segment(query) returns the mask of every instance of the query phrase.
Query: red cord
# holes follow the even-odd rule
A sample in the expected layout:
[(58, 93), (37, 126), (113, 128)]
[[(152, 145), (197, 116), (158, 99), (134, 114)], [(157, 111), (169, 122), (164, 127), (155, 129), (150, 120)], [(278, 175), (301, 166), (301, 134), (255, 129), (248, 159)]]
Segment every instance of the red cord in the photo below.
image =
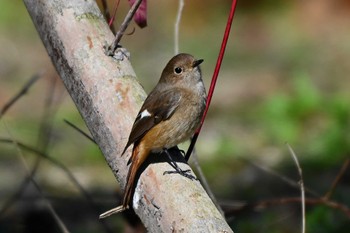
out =
[(120, 1), (121, 0), (116, 0), (113, 12), (113, 14), (109, 22), (108, 23), (109, 27), (111, 27), (115, 19), (116, 14)]
[(187, 152), (185, 157), (186, 161), (188, 161), (198, 137), (207, 114), (211, 101), (220, 69), (221, 65), (224, 55), (231, 28), (232, 23), (235, 12), (237, 1), (238, 0), (232, 0), (232, 3), (230, 13), (227, 22), (225, 31), (217, 61), (212, 78), (211, 84), (208, 93), (206, 107), (203, 114), (200, 125), (193, 137), (189, 148)]

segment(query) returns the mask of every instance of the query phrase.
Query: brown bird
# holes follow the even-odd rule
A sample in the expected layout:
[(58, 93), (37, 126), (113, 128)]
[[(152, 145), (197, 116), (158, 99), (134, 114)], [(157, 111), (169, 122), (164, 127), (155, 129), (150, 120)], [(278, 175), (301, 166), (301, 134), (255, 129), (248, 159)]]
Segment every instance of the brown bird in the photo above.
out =
[[(122, 154), (122, 156), (130, 145), (134, 143), (132, 154), (128, 162), (130, 166), (127, 177), (127, 181), (122, 206), (116, 211), (110, 210), (100, 217), (105, 217), (115, 212), (118, 212), (127, 208), (131, 201), (136, 174), (142, 164), (151, 152), (163, 152), (171, 158), (167, 150), (190, 138), (198, 128), (206, 105), (206, 93), (199, 65), (204, 61), (201, 59), (197, 60), (191, 55), (182, 53), (175, 56), (168, 62), (161, 75), (159, 82), (147, 97), (137, 116), (132, 128), (128, 141)], [(174, 161), (171, 164), (176, 170), (176, 171), (189, 178), (194, 178), (177, 167)]]

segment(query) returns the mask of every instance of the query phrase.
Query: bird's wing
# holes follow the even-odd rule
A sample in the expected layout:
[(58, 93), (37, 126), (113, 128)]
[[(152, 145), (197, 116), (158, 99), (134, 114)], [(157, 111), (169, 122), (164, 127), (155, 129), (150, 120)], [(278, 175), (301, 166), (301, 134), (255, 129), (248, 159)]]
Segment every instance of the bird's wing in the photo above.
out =
[(122, 154), (123, 154), (130, 145), (140, 139), (153, 127), (162, 121), (169, 119), (174, 113), (179, 105), (182, 95), (181, 91), (175, 88), (160, 92), (152, 92), (146, 99), (137, 116), (132, 128), (129, 138), (128, 142)]

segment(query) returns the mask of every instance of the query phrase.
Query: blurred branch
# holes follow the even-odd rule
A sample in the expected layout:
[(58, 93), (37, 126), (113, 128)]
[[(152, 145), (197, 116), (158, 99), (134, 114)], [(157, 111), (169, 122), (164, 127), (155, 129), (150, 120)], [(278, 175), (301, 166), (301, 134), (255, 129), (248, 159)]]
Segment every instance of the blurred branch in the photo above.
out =
[(108, 24), (111, 29), (113, 33), (114, 34), (115, 34), (114, 19), (115, 21), (116, 14), (120, 1), (121, 0), (116, 0), (115, 3), (115, 5), (113, 10), (113, 14), (111, 18), (109, 19)]
[[(90, 195), (80, 184), (69, 169), (60, 162), (45, 153), (42, 152), (33, 147), (27, 145), (20, 142), (16, 142), (11, 139), (4, 138), (0, 138), (0, 143), (6, 143), (11, 144), (16, 143), (16, 144), (20, 149), (28, 151), (33, 153), (41, 158), (45, 159), (64, 172), (72, 182), (79, 190), (88, 201), (94, 205), (94, 209), (96, 210), (97, 214), (100, 210), (96, 209), (96, 205), (93, 204), (94, 203), (91, 196)], [(33, 176), (33, 173), (29, 175)]]
[(0, 120), (2, 117), (13, 105), (14, 104), (23, 96), (27, 93), (30, 88), (41, 76), (41, 74), (34, 74), (29, 80), (21, 89), (18, 93), (9, 100), (0, 111)]
[(323, 198), (326, 200), (329, 200), (334, 192), (339, 182), (345, 173), (345, 172), (348, 168), (350, 164), (350, 159), (346, 159), (345, 163), (343, 165), (337, 175), (333, 182), (329, 191), (325, 194)]
[[(47, 77), (51, 79), (48, 83), (47, 81), (48, 88), (44, 88), (46, 89), (46, 95), (44, 105), (43, 113), (40, 120), (39, 132), (37, 142), (37, 148), (41, 150), (43, 152), (47, 152), (48, 146), (49, 146), (52, 134), (53, 122), (53, 120), (59, 107), (60, 103), (62, 99), (63, 89), (61, 89), (61, 91), (56, 97), (57, 85), (57, 80), (56, 75), (58, 74), (54, 73)], [(55, 97), (58, 100), (56, 104), (54, 103), (55, 101)]]
[(294, 151), (288, 143), (286, 143), (288, 149), (294, 161), (298, 171), (300, 178), (299, 184), (300, 184), (301, 199), (302, 223), (302, 233), (305, 233), (305, 198), (304, 183), (303, 179), (302, 170), (299, 163), (298, 159)]
[[(3, 206), (0, 211), (0, 216), (6, 212), (21, 195), (30, 183), (32, 178), (35, 174), (39, 166), (41, 159), (40, 157), (37, 157), (36, 161), (35, 161), (30, 173), (29, 172), (30, 176), (28, 176), (22, 181), (17, 190), (11, 197)], [(38, 141), (38, 145), (43, 141), (42, 145), (45, 149), (48, 142), (48, 135), (44, 136), (42, 132), (47, 131), (45, 125), (46, 127), (47, 118), (49, 110), (49, 106), (51, 105), (52, 99), (53, 94), (52, 89), (54, 89), (54, 85), (51, 85), (50, 92), (48, 92), (49, 95), (45, 103), (44, 112), (40, 126)], [(6, 112), (8, 108), (14, 104), (20, 97), (27, 93), (29, 89), (42, 75), (35, 74), (24, 86), (19, 93), (15, 95), (8, 104), (6, 104), (2, 112)], [(12, 142), (10, 140), (6, 142)]]
[[(15, 144), (19, 149), (27, 151), (33, 153), (39, 157), (45, 159), (51, 163), (55, 166), (63, 171), (63, 173), (67, 175), (69, 180), (76, 186), (85, 199), (97, 216), (101, 211), (100, 209), (91, 196), (81, 185), (79, 182), (68, 168), (60, 162), (47, 154), (35, 148), (14, 140), (6, 138), (0, 138), (0, 143)], [(0, 211), (0, 216), (2, 215), (13, 205), (14, 201), (18, 199), (27, 183), (32, 180), (39, 166), (38, 162), (36, 169), (32, 169), (29, 173), (25, 181), (21, 185), (20, 189), (4, 204)], [(103, 221), (99, 221), (106, 232), (112, 232), (109, 228)]]
[(88, 139), (92, 142), (97, 145), (97, 144), (91, 136), (85, 132), (69, 121), (65, 119), (64, 118), (64, 122), (77, 131)]
[(178, 0), (179, 2), (179, 4), (176, 19), (174, 27), (174, 44), (175, 55), (179, 53), (179, 30), (181, 19), (182, 14), (184, 6), (184, 0)]
[[(102, 6), (102, 13), (103, 13), (105, 17), (107, 22), (110, 22), (111, 21), (111, 17), (108, 7), (107, 0), (101, 0)], [(112, 25), (109, 25), (111, 30), (112, 30), (113, 33), (115, 33), (114, 28)]]
[[(284, 182), (292, 187), (297, 188), (299, 189), (300, 185), (295, 181), (288, 177), (273, 170), (267, 167), (262, 165), (263, 164), (258, 164), (248, 159), (243, 157), (239, 157), (239, 159), (245, 162), (250, 164), (255, 167), (263, 171), (280, 179)], [(304, 187), (306, 192), (316, 197), (317, 197), (321, 196), (313, 190), (307, 187)]]
[[(338, 210), (342, 212), (350, 219), (350, 208), (345, 204), (330, 200), (330, 198), (340, 180), (349, 166), (350, 159), (347, 159), (341, 168), (332, 184), (330, 189), (323, 197), (309, 198), (304, 196), (300, 197), (290, 197), (275, 199), (259, 201), (254, 203), (249, 203), (243, 202), (233, 204), (227, 203), (220, 204), (225, 213), (226, 218), (236, 215), (241, 212), (248, 211), (265, 208), (269, 206), (294, 203), (302, 203), (310, 205), (324, 205), (330, 208)], [(268, 168), (256, 164), (246, 159), (242, 158), (240, 159), (246, 161), (259, 168), (278, 177), (283, 178), (283, 180), (294, 187), (296, 182), (273, 171)], [(291, 149), (289, 145), (287, 143), (288, 149)], [(289, 152), (294, 154), (293, 150)], [(300, 167), (298, 162), (298, 164), (298, 170)]]
[[(345, 205), (341, 203), (329, 200), (325, 200), (322, 198), (305, 198), (305, 203), (309, 205), (314, 205), (321, 204), (329, 207), (335, 209), (342, 211), (350, 220), (350, 208)], [(279, 204), (298, 203), (299, 203), (303, 200), (300, 198), (294, 197), (290, 198), (284, 198), (272, 200), (264, 201), (260, 202), (256, 207), (258, 208), (262, 208), (265, 206)]]
[[(28, 10), (51, 59), (66, 87), (87, 125), (93, 138), (99, 146), (112, 171), (122, 187), (124, 187), (128, 168), (127, 164), (128, 156), (120, 156), (131, 128), (133, 120), (137, 113), (145, 96), (143, 89), (136, 81), (135, 74), (127, 57), (119, 49), (115, 52), (122, 56), (106, 56), (102, 47), (115, 39), (94, 0), (55, 0), (50, 1), (24, 0)], [(135, 211), (149, 231), (154, 232), (185, 229), (189, 232), (205, 232), (209, 229), (215, 232), (224, 231), (228, 232), (232, 231), (211, 200), (199, 182), (190, 181), (182, 176), (174, 175), (163, 175), (165, 171), (171, 170), (170, 166), (165, 160), (158, 163), (150, 161), (136, 184), (133, 206)], [(186, 170), (191, 168), (183, 162), (180, 169)]]
[[(284, 198), (274, 199), (269, 200), (265, 200), (254, 203), (245, 203), (235, 207), (233, 207), (229, 204), (225, 204), (221, 205), (225, 212), (225, 216), (228, 217), (232, 216), (244, 211), (251, 211), (253, 210), (266, 208), (270, 206), (295, 203), (299, 203), (303, 200), (299, 197), (288, 197)], [(305, 198), (305, 204), (310, 205), (324, 205), (330, 208), (338, 210), (342, 212), (350, 219), (350, 208), (346, 205), (335, 201), (327, 200), (326, 200), (322, 198)]]
[(217, 208), (220, 212), (222, 216), (225, 216), (224, 212), (221, 208), (214, 194), (211, 189), (203, 172), (200, 166), (198, 158), (195, 147), (192, 152), (193, 164), (196, 170), (200, 180), (209, 196)]
[(11, 138), (12, 143), (15, 147), (18, 153), (18, 155), (25, 169), (24, 169), (30, 179), (31, 182), (37, 190), (47, 207), (50, 213), (62, 232), (66, 233), (70, 233), (69, 232), (63, 221), (61, 219), (56, 212), (50, 202), (46, 197), (42, 191), (40, 187), (31, 174), (28, 166), (25, 160), (22, 152), (17, 142), (12, 135), (9, 130), (6, 123), (4, 122), (5, 127), (8, 133), (12, 139)]
[[(40, 122), (39, 131), (37, 141), (37, 148), (44, 153), (46, 153), (50, 142), (52, 131), (53, 124), (53, 120), (54, 116), (57, 111), (58, 107), (52, 108), (54, 98), (55, 94), (56, 84), (56, 79), (52, 74), (50, 77), (52, 81), (48, 83), (49, 87), (47, 89), (43, 113)], [(37, 156), (35, 161), (30, 173), (31, 176), (34, 177), (40, 165), (41, 160), (41, 156)], [(15, 194), (20, 194), (21, 190), (25, 190), (25, 189), (29, 183), (30, 177), (23, 181), (17, 193)], [(16, 197), (16, 195), (13, 196)]]
[[(95, 203), (89, 193), (82, 187), (78, 181), (70, 171), (64, 165), (59, 162), (48, 156), (46, 152), (50, 141), (53, 123), (53, 119), (58, 108), (58, 105), (53, 106), (55, 98), (61, 101), (63, 92), (58, 93), (58, 97), (55, 97), (57, 86), (57, 80), (55, 76), (51, 74), (52, 82), (48, 82), (47, 95), (45, 99), (44, 108), (43, 114), (41, 118), (37, 144), (37, 149), (9, 139), (0, 138), (0, 142), (5, 143), (9, 143), (16, 144), (16, 146), (29, 151), (39, 156), (37, 156), (32, 167), (29, 172), (29, 166), (28, 169), (28, 174), (25, 178), (21, 183), (18, 188), (4, 204), (0, 210), (0, 216), (6, 213), (11, 206), (21, 197), (25, 190), (34, 178), (40, 166), (40, 163), (43, 158), (46, 159), (54, 165), (61, 169), (67, 175), (69, 179), (78, 189), (87, 201), (90, 206), (94, 212), (96, 217), (101, 211)], [(99, 221), (105, 232), (112, 232), (107, 225), (103, 221)], [(28, 83), (32, 85), (34, 80), (31, 79)], [(37, 78), (41, 77), (37, 75), (32, 78)]]

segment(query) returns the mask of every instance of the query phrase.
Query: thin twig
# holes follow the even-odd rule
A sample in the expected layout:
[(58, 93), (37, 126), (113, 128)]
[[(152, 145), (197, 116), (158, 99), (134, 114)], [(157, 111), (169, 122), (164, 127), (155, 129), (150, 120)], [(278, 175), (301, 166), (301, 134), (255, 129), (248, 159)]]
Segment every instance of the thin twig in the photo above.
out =
[(343, 176), (345, 172), (348, 168), (350, 164), (350, 159), (346, 159), (345, 163), (344, 163), (336, 177), (333, 182), (329, 191), (324, 195), (324, 199), (329, 200), (334, 192), (340, 180)]
[[(37, 158), (30, 173), (30, 176), (27, 176), (22, 182), (19, 186), (18, 190), (11, 196), (11, 198), (6, 201), (0, 211), (0, 216), (4, 214), (16, 201), (21, 195), (31, 181), (31, 177), (33, 177), (40, 163), (40, 158)], [(3, 114), (22, 96), (27, 93), (29, 89), (41, 76), (42, 75), (36, 74), (21, 88), (21, 89), (19, 93), (18, 93), (6, 104), (1, 112)]]
[(204, 187), (204, 188), (215, 205), (223, 217), (224, 216), (225, 216), (224, 212), (220, 206), (211, 189), (203, 172), (200, 166), (197, 154), (195, 149), (194, 147), (192, 155), (194, 167), (195, 167), (200, 180)]
[[(250, 164), (255, 167), (263, 171), (280, 179), (284, 182), (292, 187), (300, 189), (300, 185), (299, 183), (284, 175), (267, 167), (262, 165), (263, 164), (258, 164), (248, 159), (243, 157), (239, 157), (239, 159)], [(306, 192), (316, 197), (320, 197), (320, 194), (319, 194), (315, 191), (309, 188), (305, 187), (304, 187)]]
[[(100, 213), (101, 211), (89, 193), (81, 186), (79, 182), (68, 168), (61, 163), (45, 153), (42, 152), (34, 148), (17, 141), (16, 140), (16, 145), (20, 148), (24, 150), (26, 150), (35, 154), (47, 160), (60, 169), (67, 175), (70, 181), (77, 187), (80, 192), (85, 198), (90, 205), (92, 209), (96, 213)], [(15, 143), (14, 140), (5, 138), (0, 138), (0, 143), (11, 143), (11, 144)], [(111, 231), (108, 226), (103, 223), (105, 222), (101, 222), (103, 227), (104, 227), (105, 232), (111, 232)], [(0, 216), (8, 209), (9, 205), (7, 203), (6, 208), (4, 206), (0, 212)], [(28, 178), (32, 177), (33, 176), (28, 176)]]
[(109, 20), (108, 24), (111, 29), (114, 34), (115, 32), (115, 30), (113, 25), (115, 18), (116, 14), (120, 1), (121, 0), (116, 0), (115, 5), (113, 10), (113, 14), (111, 18)]
[[(340, 203), (334, 201), (326, 200), (322, 198), (306, 198), (305, 197), (304, 202), (305, 203), (309, 205), (313, 205), (322, 204), (331, 208), (340, 210), (341, 211), (350, 219), (350, 209), (346, 206)], [(302, 198), (296, 197), (291, 197), (289, 198), (284, 198), (272, 200), (263, 201), (256, 204), (255, 206), (258, 208), (262, 208), (269, 205), (282, 204), (294, 203), (298, 203), (303, 202)]]
[(120, 28), (115, 37), (115, 39), (113, 43), (109, 46), (108, 47), (105, 52), (107, 56), (113, 56), (118, 46), (121, 39), (125, 32), (125, 31), (136, 12), (142, 1), (143, 0), (136, 0), (133, 5), (130, 9), (123, 22), (120, 27)]
[[(244, 211), (260, 209), (269, 207), (270, 206), (271, 206), (294, 203), (299, 203), (303, 200), (299, 197), (287, 197), (285, 198), (281, 198), (268, 200), (264, 200), (253, 203), (245, 203), (231, 207), (233, 205), (227, 203), (222, 205), (225, 210), (226, 217), (229, 217), (233, 215), (237, 215), (237, 213)], [(350, 208), (343, 204), (335, 201), (327, 200), (321, 197), (319, 198), (305, 198), (305, 204), (310, 205), (324, 205), (330, 208), (334, 209), (339, 210), (344, 213), (346, 217), (350, 219)]]
[(174, 33), (174, 46), (175, 54), (178, 54), (179, 52), (179, 30), (182, 14), (184, 6), (184, 0), (179, 0), (179, 5), (178, 10), (174, 27), (175, 32)]
[(12, 105), (18, 101), (21, 97), (27, 93), (30, 88), (42, 75), (40, 74), (34, 74), (30, 79), (22, 88), (17, 94), (8, 101), (0, 111), (0, 120), (4, 114), (9, 110)]
[(65, 119), (64, 120), (65, 124), (66, 123), (74, 129), (76, 130), (91, 141), (95, 144), (96, 144), (95, 140), (89, 135), (85, 132), (72, 123)]
[(51, 214), (62, 232), (66, 233), (70, 233), (69, 232), (63, 221), (60, 218), (49, 201), (46, 197), (42, 191), (40, 187), (33, 177), (34, 176), (31, 176), (29, 168), (24, 158), (24, 156), (16, 140), (15, 140), (5, 122), (3, 122), (4, 125), (9, 135), (12, 139), (12, 142), (15, 147), (15, 148), (17, 151), (20, 159), (24, 167), (27, 174), (27, 176), (29, 176), (33, 185), (34, 185), (42, 199), (43, 199), (48, 209)]
[(107, 1), (105, 0), (101, 0), (102, 6), (102, 11), (105, 16), (107, 22), (109, 22), (108, 24), (112, 32), (115, 33), (115, 30), (112, 24), (109, 23), (114, 21), (112, 19), (110, 15), (110, 13), (108, 7)]
[[(0, 210), (0, 217), (4, 215), (14, 204), (20, 198), (22, 194), (28, 186), (30, 183), (33, 176), (34, 178), (34, 176), (37, 171), (39, 167), (41, 162), (41, 158), (38, 157), (35, 162), (31, 169), (30, 174), (27, 176), (26, 176), (17, 189), (11, 196), (9, 199), (7, 199)], [(13, 142), (14, 141), (10, 140), (8, 142), (13, 144)], [(2, 142), (1, 140), (0, 138), (0, 142)]]
[[(38, 136), (37, 145), (38, 148), (41, 148), (41, 151), (45, 152), (49, 143), (51, 133), (52, 125), (52, 119), (54, 114), (51, 110), (56, 83), (54, 78), (54, 82), (50, 82), (50, 88), (48, 88), (47, 97), (45, 102), (44, 111), (41, 122)], [(26, 176), (24, 180), (21, 183), (18, 188), (15, 192), (4, 204), (0, 211), (0, 216), (6, 212), (21, 196), (27, 187), (31, 182), (31, 177), (34, 177), (36, 173), (39, 168), (42, 157), (38, 156), (34, 162), (30, 172), (30, 176)]]
[(210, 87), (208, 93), (207, 101), (206, 103), (206, 107), (203, 114), (200, 125), (196, 132), (192, 138), (191, 143), (187, 152), (185, 156), (186, 161), (188, 161), (198, 137), (202, 127), (209, 108), (217, 80), (224, 55), (231, 28), (232, 23), (236, 7), (237, 1), (238, 0), (232, 0), (232, 3), (224, 34), (224, 35), (221, 46), (216, 65), (212, 78)]
[[(25, 177), (25, 178), (21, 183), (18, 188), (15, 192), (4, 204), (0, 211), (0, 216), (4, 214), (21, 196), (21, 195), (30, 183), (31, 181), (31, 177), (35, 177), (34, 176), (40, 165), (41, 159), (40, 157), (37, 157), (31, 170), (30, 175)], [(46, 149), (46, 147), (49, 141), (48, 138), (46, 123), (48, 118), (48, 110), (50, 105), (52, 101), (53, 91), (55, 85), (51, 85), (49, 92), (48, 90), (49, 95), (45, 103), (45, 107), (42, 124), (40, 126), (38, 141), (38, 147), (40, 142), (43, 142), (42, 147)], [(14, 104), (18, 100), (20, 96), (24, 95), (28, 90), (40, 77), (40, 75), (36, 74), (24, 85), (21, 90), (9, 103)]]
[(302, 215), (302, 233), (305, 233), (305, 197), (304, 185), (303, 181), (302, 170), (299, 163), (298, 159), (295, 153), (291, 147), (287, 142), (286, 144), (291, 155), (295, 163), (298, 170), (298, 171), (300, 178), (300, 182), (301, 197)]
[(56, 97), (57, 84), (57, 80), (59, 80), (53, 75), (49, 78), (51, 78), (51, 82), (48, 83), (49, 87), (48, 86), (44, 105), (44, 109), (43, 113), (41, 117), (41, 120), (37, 142), (37, 146), (41, 151), (45, 153), (47, 150), (50, 143), (53, 125), (53, 119), (54, 119), (62, 100), (63, 94), (63, 89), (58, 93), (57, 98), (56, 104), (54, 106), (54, 101)]
[(90, 195), (87, 193), (74, 176), (67, 167), (65, 167), (62, 163), (48, 155), (34, 148), (20, 142), (5, 138), (0, 138), (0, 143), (12, 143), (12, 144), (16, 143), (17, 146), (22, 149), (26, 150), (35, 154), (47, 160), (57, 167), (64, 171), (64, 172), (74, 184), (75, 185), (76, 185), (83, 195), (88, 199), (92, 199)]
[(107, 21), (111, 20), (110, 19), (110, 14), (108, 9), (108, 5), (106, 0), (101, 0), (102, 5), (102, 9), (104, 14), (106, 17)]

